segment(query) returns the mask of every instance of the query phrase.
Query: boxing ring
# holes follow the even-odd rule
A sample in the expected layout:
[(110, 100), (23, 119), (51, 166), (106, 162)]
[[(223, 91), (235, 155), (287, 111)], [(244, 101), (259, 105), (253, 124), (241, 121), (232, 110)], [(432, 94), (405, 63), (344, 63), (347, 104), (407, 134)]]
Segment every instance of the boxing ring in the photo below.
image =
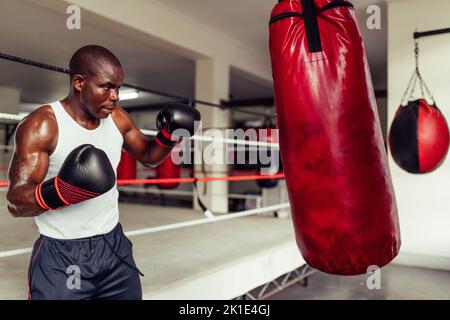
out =
[[(128, 237), (132, 240), (134, 257), (139, 268), (145, 276), (141, 278), (144, 299), (233, 299), (300, 267), (304, 264), (295, 242), (291, 220), (253, 214), (237, 218), (219, 220), (228, 216), (220, 214), (215, 222), (179, 227), (183, 223), (189, 224), (193, 221), (205, 221), (204, 214), (189, 209), (160, 207), (123, 203), (119, 203), (120, 221)], [(27, 272), (32, 244), (38, 236), (33, 219), (19, 219), (11, 217), (2, 203), (0, 218), (0, 299), (27, 299)], [(173, 226), (165, 231), (161, 226)]]
[[(272, 215), (258, 215), (257, 213), (271, 212), (262, 210), (240, 212), (233, 214), (221, 215), (185, 209), (124, 203), (119, 203), (120, 219), (126, 233), (133, 243), (134, 257), (139, 268), (146, 276), (142, 278), (143, 294), (144, 299), (232, 299), (244, 295), (251, 290), (273, 281), (277, 278), (293, 271), (304, 264), (295, 242), (292, 221), (288, 218), (276, 218)], [(4, 202), (5, 198), (6, 183), (2, 180), (0, 187), (0, 299), (27, 299), (27, 276), (31, 247), (38, 235), (33, 219), (15, 219), (8, 213)], [(231, 143), (237, 145), (262, 146), (277, 148), (279, 144), (250, 141), (238, 141), (234, 139), (219, 139), (205, 136), (191, 138), (208, 142)], [(15, 61), (58, 72), (67, 73), (65, 70), (22, 59), (13, 59)], [(0, 118), (12, 122), (20, 121), (23, 117), (18, 115), (0, 113)], [(235, 198), (251, 198), (249, 195), (229, 195)], [(145, 135), (155, 135), (156, 131), (142, 130)], [(243, 177), (230, 177), (239, 182)], [(207, 183), (200, 177), (194, 180)], [(284, 211), (288, 208), (286, 203), (282, 204)], [(138, 88), (143, 91), (150, 91), (144, 88)], [(139, 182), (149, 183), (148, 179)], [(183, 182), (193, 183), (192, 179)], [(139, 181), (131, 181), (133, 185)]]
[[(269, 284), (274, 285), (277, 291), (286, 285), (291, 274), (297, 273), (299, 279), (305, 278), (306, 274), (295, 271), (305, 265), (295, 242), (293, 226), (289, 213), (289, 203), (285, 202), (237, 212), (222, 214), (184, 208), (140, 204), (119, 202), (120, 220), (126, 234), (133, 243), (133, 254), (138, 267), (145, 276), (141, 278), (144, 299), (235, 299), (240, 298), (255, 299), (267, 297)], [(20, 219), (12, 217), (6, 209), (6, 182), (3, 177), (0, 188), (0, 299), (26, 299), (28, 287), (27, 277), (31, 248), (38, 235), (33, 219)], [(162, 179), (118, 180), (120, 193), (130, 192), (142, 195), (164, 193), (171, 195), (192, 197), (193, 192), (178, 190), (160, 190), (148, 188), (148, 184), (161, 183)], [(235, 181), (272, 178), (283, 179), (283, 174), (268, 176), (252, 176), (247, 174), (235, 176), (183, 178), (178, 178), (181, 183), (205, 182), (222, 180)], [(223, 139), (222, 143), (277, 146), (269, 143)], [(251, 195), (229, 194), (224, 197), (243, 199), (255, 199), (259, 196)], [(0, 114), (3, 119), (20, 120), (19, 116)], [(210, 137), (192, 137), (209, 143)], [(283, 218), (275, 217), (274, 212), (284, 212)], [(259, 287), (263, 287), (259, 294), (249, 293)], [(143, 130), (146, 135), (153, 135), (157, 132)], [(11, 147), (5, 146), (6, 150), (11, 151)], [(276, 282), (279, 277), (283, 277), (282, 281)]]

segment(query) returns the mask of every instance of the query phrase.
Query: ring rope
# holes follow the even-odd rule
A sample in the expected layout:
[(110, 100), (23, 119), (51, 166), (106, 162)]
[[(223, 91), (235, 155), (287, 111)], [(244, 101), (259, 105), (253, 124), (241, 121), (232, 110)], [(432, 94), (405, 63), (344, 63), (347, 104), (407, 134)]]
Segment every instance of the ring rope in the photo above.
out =
[[(147, 184), (160, 184), (177, 183), (175, 182), (182, 183), (205, 182), (216, 181), (242, 181), (257, 180), (280, 179), (284, 179), (285, 175), (282, 173), (278, 174), (272, 175), (248, 175), (238, 176), (216, 177), (209, 177), (187, 178), (173, 178), (157, 179), (159, 178), (151, 179), (123, 179), (117, 180), (117, 185), (124, 185)], [(8, 187), (8, 181), (0, 181), (0, 187)]]
[[(158, 90), (146, 88), (131, 84), (123, 83), (123, 86), (137, 90), (173, 99), (184, 102), (186, 101), (190, 104), (199, 104), (218, 108), (222, 109), (229, 109), (229, 107), (225, 105), (185, 97), (160, 91)], [(35, 67), (52, 71), (66, 74), (70, 74), (70, 71), (67, 69), (47, 64), (40, 62), (11, 55), (0, 52), (0, 59), (2, 59)], [(251, 111), (246, 110), (239, 108), (233, 108), (232, 110), (238, 112), (261, 116), (274, 118), (275, 116), (270, 114)]]
[[(118, 188), (119, 191), (128, 192), (132, 192), (146, 194), (162, 194), (173, 195), (188, 196), (192, 196), (196, 194), (192, 191), (176, 190), (152, 189), (146, 189), (138, 187), (124, 187), (122, 186)], [(220, 196), (227, 197), (231, 199), (257, 199), (262, 198), (262, 195), (256, 194), (233, 194), (212, 194), (210, 195), (218, 197)], [(269, 199), (278, 199), (278, 197), (263, 197)]]
[[(189, 221), (153, 227), (137, 230), (126, 232), (125, 231), (125, 235), (130, 237), (135, 236), (146, 234), (178, 229), (186, 227), (193, 226), (215, 222), (234, 219), (258, 214), (262, 213), (273, 212), (278, 210), (287, 209), (290, 207), (290, 203), (284, 203), (282, 204), (274, 205), (262, 208), (247, 210), (239, 212), (231, 213), (219, 216), (215, 216), (212, 218), (207, 218), (197, 219)], [(0, 258), (9, 257), (18, 255), (25, 254), (32, 252), (32, 248), (24, 248), (20, 249), (4, 251), (0, 251)]]
[[(229, 144), (243, 145), (252, 146), (259, 146), (268, 147), (278, 149), (280, 144), (271, 142), (265, 142), (246, 140), (242, 140), (227, 138), (223, 138), (201, 135), (194, 135), (188, 139), (199, 141), (208, 142), (219, 142)], [(0, 113), (0, 119), (13, 120), (21, 121), (25, 116), (5, 113)], [(156, 136), (159, 131), (153, 130), (139, 129), (143, 134), (151, 136)]]

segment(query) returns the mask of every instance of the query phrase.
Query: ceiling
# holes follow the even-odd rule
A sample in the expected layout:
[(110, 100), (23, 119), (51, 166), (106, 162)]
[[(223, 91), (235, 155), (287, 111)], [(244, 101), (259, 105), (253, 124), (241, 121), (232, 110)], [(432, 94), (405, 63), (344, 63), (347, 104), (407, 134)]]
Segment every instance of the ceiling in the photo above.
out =
[[(270, 13), (277, 0), (230, 0), (226, 1), (220, 0), (158, 0), (160, 3), (180, 11), (184, 14), (221, 31), (234, 38), (260, 50), (268, 50), (268, 22), (270, 17)], [(371, 66), (373, 79), (377, 89), (386, 89), (387, 49), (387, 17), (386, 0), (350, 0), (354, 5), (360, 28), (366, 47), (368, 59)], [(369, 30), (366, 26), (366, 20), (369, 15), (365, 9), (370, 5), (378, 5), (381, 9), (381, 24), (382, 28), (379, 30)]]
[[(65, 28), (60, 28), (67, 16), (64, 10), (51, 10), (24, 0), (0, 0), (0, 52), (66, 68), (71, 54), (78, 48), (86, 44), (96, 43), (108, 47), (120, 57), (126, 73), (125, 82), (173, 94), (192, 98), (194, 94), (195, 62), (140, 41), (138, 37), (130, 39), (117, 32), (112, 32), (96, 15), (88, 14), (83, 15), (83, 25), (81, 30), (71, 31)], [(259, 50), (267, 50), (268, 34), (267, 21), (275, 0), (159, 0), (166, 6), (171, 7), (212, 28), (219, 29), (234, 39), (245, 43)], [(67, 75), (0, 60), (0, 85), (21, 88), (21, 97), (24, 102), (43, 103), (59, 99), (67, 93)], [(386, 29), (370, 31), (361, 26), (375, 83), (378, 88), (385, 89), (386, 83)], [(231, 69), (230, 95), (236, 99), (242, 99), (266, 97), (272, 95), (272, 84), (253, 81), (251, 76), (240, 71)], [(384, 1), (358, 0), (356, 4), (356, 12), (362, 26), (367, 16), (365, 9), (367, 5), (376, 3), (383, 5)], [(164, 101), (164, 99), (147, 93), (139, 99), (124, 105), (143, 105)]]
[[(173, 8), (208, 25), (220, 30), (230, 36), (256, 48), (268, 50), (268, 24), (271, 10), (277, 1), (275, 0), (236, 0), (232, 1), (214, 0), (158, 0), (160, 3)], [(360, 25), (362, 25), (363, 19), (368, 15), (364, 12), (369, 5), (374, 4), (384, 6), (385, 1), (379, 0), (355, 0), (351, 1), (355, 6)], [(365, 34), (369, 40), (373, 41), (381, 33), (373, 34), (369, 34), (372, 32), (366, 32)], [(361, 28), (363, 33), (368, 28)]]

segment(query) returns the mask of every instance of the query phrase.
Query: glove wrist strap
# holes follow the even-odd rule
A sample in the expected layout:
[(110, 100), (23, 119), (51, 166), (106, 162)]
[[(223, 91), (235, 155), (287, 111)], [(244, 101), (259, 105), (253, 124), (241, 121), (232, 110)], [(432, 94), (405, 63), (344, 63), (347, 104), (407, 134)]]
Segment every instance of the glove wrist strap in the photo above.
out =
[(177, 143), (179, 141), (173, 141), (171, 136), (167, 131), (166, 129), (161, 129), (163, 130), (159, 131), (156, 137), (156, 142), (161, 146), (165, 148), (169, 148), (174, 147)]
[(61, 208), (67, 206), (68, 204), (61, 195), (58, 188), (58, 183), (57, 176), (53, 178), (48, 180), (37, 185), (35, 191), (35, 195), (37, 202), (42, 209), (49, 210), (53, 210)]

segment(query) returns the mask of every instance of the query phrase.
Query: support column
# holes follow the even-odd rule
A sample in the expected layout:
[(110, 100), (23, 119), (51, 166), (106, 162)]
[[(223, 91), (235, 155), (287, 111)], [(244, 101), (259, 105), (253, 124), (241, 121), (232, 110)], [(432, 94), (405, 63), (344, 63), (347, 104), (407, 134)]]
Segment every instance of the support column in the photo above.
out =
[[(227, 100), (229, 95), (230, 78), (229, 73), (230, 68), (228, 64), (217, 60), (209, 59), (201, 59), (196, 61), (196, 99), (216, 103), (223, 99)], [(206, 183), (200, 182), (198, 185), (198, 191), (202, 200), (207, 207), (215, 213), (228, 213), (228, 181), (215, 181)], [(230, 111), (208, 106), (198, 105), (197, 107), (202, 115), (202, 126), (205, 134), (205, 129), (212, 128), (229, 128), (230, 124)], [(225, 144), (218, 142), (213, 145), (210, 143), (203, 143), (202, 151), (207, 151), (214, 147), (217, 157), (222, 159), (221, 164), (204, 165), (207, 172), (213, 171), (215, 176), (227, 176), (228, 167), (225, 163)], [(196, 164), (194, 167), (196, 171), (201, 170), (201, 165)], [(195, 197), (194, 202), (194, 208), (199, 209), (198, 204)], [(225, 130), (220, 130), (224, 138), (225, 136)], [(211, 172), (206, 174), (211, 177)]]
[(18, 114), (19, 112), (20, 100), (20, 90), (15, 88), (9, 87), (0, 87), (0, 109), (2, 113)]
[[(20, 90), (14, 88), (8, 87), (0, 87), (0, 112), (4, 113), (13, 114), (18, 114), (20, 105)], [(1, 140), (0, 144), (3, 145), (9, 144), (13, 144), (13, 140), (12, 138), (8, 140), (12, 131), (10, 131), (14, 128), (12, 124), (8, 131), (7, 126), (0, 126), (0, 134)], [(5, 147), (0, 148), (0, 167), (4, 169), (8, 166), (10, 158), (12, 154), (12, 150)], [(0, 179), (5, 181), (6, 177), (6, 171), (0, 171)]]

